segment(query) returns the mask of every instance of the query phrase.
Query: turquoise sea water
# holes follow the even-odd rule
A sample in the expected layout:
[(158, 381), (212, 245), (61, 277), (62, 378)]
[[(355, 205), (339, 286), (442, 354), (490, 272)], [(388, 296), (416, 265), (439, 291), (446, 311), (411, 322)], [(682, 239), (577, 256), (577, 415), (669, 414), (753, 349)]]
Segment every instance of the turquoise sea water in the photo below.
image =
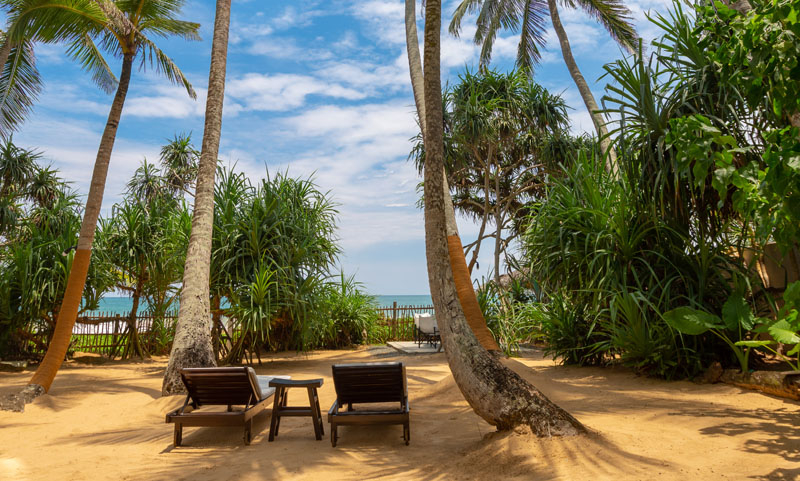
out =
[[(409, 305), (418, 306), (428, 306), (432, 305), (431, 295), (376, 295), (380, 307), (391, 307), (396, 300), (398, 306), (405, 306)], [(132, 307), (132, 300), (128, 297), (105, 297), (100, 303), (98, 311), (103, 313), (120, 314), (129, 314)], [(147, 310), (147, 304), (144, 300), (140, 301), (139, 312), (143, 312)], [(177, 310), (177, 303), (175, 307)]]

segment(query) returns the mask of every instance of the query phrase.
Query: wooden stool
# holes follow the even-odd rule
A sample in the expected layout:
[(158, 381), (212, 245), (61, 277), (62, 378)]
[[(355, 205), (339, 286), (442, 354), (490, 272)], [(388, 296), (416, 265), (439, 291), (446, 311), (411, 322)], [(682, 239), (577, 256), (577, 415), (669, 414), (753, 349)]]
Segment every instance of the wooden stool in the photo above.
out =
[[(274, 404), (271, 416), (271, 423), (268, 441), (272, 442), (278, 434), (281, 416), (311, 416), (315, 434), (317, 440), (321, 440), (324, 433), (323, 425), (317, 389), (323, 385), (323, 379), (301, 380), (273, 379), (269, 382), (269, 386), (276, 388), (274, 400)], [(289, 388), (307, 388), (309, 403), (309, 407), (301, 406), (287, 406), (287, 396)]]

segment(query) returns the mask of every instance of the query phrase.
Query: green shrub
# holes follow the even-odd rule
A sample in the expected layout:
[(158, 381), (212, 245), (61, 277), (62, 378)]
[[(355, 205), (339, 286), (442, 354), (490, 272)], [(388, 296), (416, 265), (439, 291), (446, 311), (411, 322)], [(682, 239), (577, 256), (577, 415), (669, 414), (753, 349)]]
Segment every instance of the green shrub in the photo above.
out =
[(749, 285), (741, 261), (735, 254), (740, 248), (733, 223), (722, 223), (715, 231), (705, 230), (696, 222), (684, 227), (659, 212), (657, 200), (644, 194), (626, 175), (615, 179), (594, 157), (580, 156), (574, 165), (565, 168), (564, 176), (553, 180), (545, 200), (535, 216), (525, 238), (525, 256), (546, 300), (545, 315), (541, 330), (542, 339), (548, 344), (548, 352), (567, 363), (583, 364), (617, 360), (641, 371), (668, 377), (677, 374), (692, 375), (712, 358), (730, 359), (719, 340), (686, 338), (665, 323), (660, 314), (681, 305), (694, 304), (720, 307), (735, 285)]
[(540, 309), (538, 314), (540, 338), (546, 345), (544, 353), (564, 363), (581, 365), (592, 364), (599, 364), (603, 358), (603, 352), (596, 350), (596, 345), (601, 339), (596, 327), (598, 313), (592, 311), (586, 304), (573, 302), (565, 291), (560, 291), (551, 296), (548, 303)]
[(320, 347), (337, 348), (345, 347), (356, 344), (363, 344), (376, 337), (382, 337), (382, 330), (378, 323), (379, 317), (376, 299), (362, 291), (361, 284), (355, 281), (353, 277), (346, 277), (342, 272), (338, 283), (328, 283), (322, 294), (320, 316), (315, 316), (313, 321), (309, 325), (309, 330), (304, 337), (307, 343), (306, 348)]

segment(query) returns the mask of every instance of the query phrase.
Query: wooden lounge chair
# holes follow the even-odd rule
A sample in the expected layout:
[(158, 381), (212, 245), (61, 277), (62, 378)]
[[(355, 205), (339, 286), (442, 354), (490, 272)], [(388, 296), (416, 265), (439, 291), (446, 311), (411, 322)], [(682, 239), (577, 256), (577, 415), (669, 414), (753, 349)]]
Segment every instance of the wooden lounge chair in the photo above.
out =
[[(185, 368), (180, 371), (183, 382), (187, 388), (188, 394), (182, 407), (166, 415), (166, 423), (175, 423), (174, 434), (174, 443), (176, 447), (181, 445), (183, 426), (244, 426), (244, 444), (249, 446), (252, 436), (252, 419), (267, 407), (267, 400), (275, 393), (275, 387), (269, 387), (269, 382), (275, 378), (289, 379), (289, 376), (257, 376), (252, 368), (244, 367), (223, 367), (219, 368)], [(203, 412), (196, 411), (200, 406), (227, 406), (227, 411)], [(243, 406), (243, 410), (234, 410), (234, 406)]]
[[(338, 438), (337, 426), (343, 425), (403, 424), (403, 437), (407, 446), (410, 441), (410, 408), (408, 400), (405, 366), (400, 362), (389, 362), (387, 363), (366, 363), (340, 364), (332, 366), (334, 384), (337, 397), (328, 413), (328, 420), (331, 425), (331, 443), (335, 448)], [(355, 409), (354, 405), (374, 403), (396, 403), (400, 404), (397, 409), (388, 408), (364, 409), (362, 405)], [(347, 405), (347, 411), (342, 409)]]
[(416, 342), (419, 348), (424, 342), (436, 347), (438, 346), (437, 352), (442, 350), (441, 338), (435, 317), (429, 313), (424, 313), (420, 314), (415, 314), (413, 318), (415, 326), (414, 335), (414, 342)]

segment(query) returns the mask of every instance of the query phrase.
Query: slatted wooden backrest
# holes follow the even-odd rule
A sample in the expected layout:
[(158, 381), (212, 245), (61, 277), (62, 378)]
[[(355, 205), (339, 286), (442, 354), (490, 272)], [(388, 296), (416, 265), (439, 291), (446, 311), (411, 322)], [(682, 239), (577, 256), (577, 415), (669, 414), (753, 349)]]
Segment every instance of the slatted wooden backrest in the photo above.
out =
[(224, 367), (220, 368), (185, 368), (181, 370), (181, 376), (191, 398), (198, 405), (240, 405), (253, 404), (260, 399), (259, 389), (249, 374), (247, 367)]
[(340, 364), (332, 366), (334, 384), (339, 404), (352, 403), (391, 402), (403, 402), (407, 395), (405, 368), (402, 362), (393, 362), (389, 363), (374, 363)]

